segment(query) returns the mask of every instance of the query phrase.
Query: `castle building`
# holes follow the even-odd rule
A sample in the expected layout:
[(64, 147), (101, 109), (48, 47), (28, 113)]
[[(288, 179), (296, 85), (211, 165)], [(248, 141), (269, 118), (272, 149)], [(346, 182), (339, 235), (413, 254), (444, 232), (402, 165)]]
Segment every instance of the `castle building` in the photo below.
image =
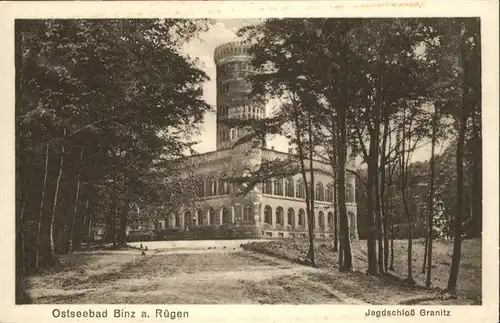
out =
[[(237, 187), (225, 179), (234, 175), (239, 176), (258, 167), (263, 160), (286, 159), (289, 154), (265, 147), (255, 148), (250, 143), (234, 146), (233, 143), (244, 134), (242, 129), (232, 128), (222, 122), (224, 118), (260, 119), (265, 117), (265, 107), (253, 104), (249, 99), (251, 88), (244, 77), (250, 72), (250, 57), (243, 42), (230, 42), (216, 48), (214, 54), (216, 66), (217, 96), (217, 127), (215, 151), (189, 157), (183, 162), (187, 170), (194, 172), (199, 176), (199, 183), (196, 189), (198, 198), (181, 209), (175, 214), (170, 214), (156, 224), (156, 230), (166, 232), (188, 232), (195, 233), (196, 238), (212, 238), (307, 237), (308, 228), (305, 199), (305, 186), (300, 174), (287, 178), (278, 178), (259, 185), (244, 196), (237, 194)], [(331, 166), (314, 160), (315, 181), (313, 185), (315, 192), (314, 227), (315, 237), (321, 239), (331, 239), (334, 235), (334, 220), (333, 189), (333, 179), (331, 175)], [(355, 177), (346, 173), (346, 188), (348, 219), (352, 238), (358, 238), (355, 192)]]

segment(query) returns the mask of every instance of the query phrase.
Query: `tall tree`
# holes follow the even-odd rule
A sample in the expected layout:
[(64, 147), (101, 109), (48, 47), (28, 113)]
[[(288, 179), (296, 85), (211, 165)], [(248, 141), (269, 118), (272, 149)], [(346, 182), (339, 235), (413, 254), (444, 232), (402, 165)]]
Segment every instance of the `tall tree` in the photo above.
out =
[[(195, 62), (181, 54), (181, 45), (207, 28), (207, 22), (198, 20), (146, 20), (16, 20), (16, 83), (16, 145), (17, 153), (16, 181), (19, 196), (35, 196), (40, 197), (26, 202), (18, 197), (16, 217), (20, 217), (21, 210), (30, 208), (36, 216), (23, 216), (19, 226), (24, 230), (23, 238), (15, 244), (25, 262), (42, 268), (49, 265), (56, 252), (65, 252), (65, 245), (83, 234), (81, 218), (77, 216), (81, 194), (95, 197), (96, 215), (87, 222), (101, 225), (106, 218), (103, 214), (109, 209), (113, 219), (115, 210), (105, 203), (115, 188), (124, 183), (131, 172), (139, 183), (158, 160), (182, 156), (192, 145), (190, 138), (210, 107), (202, 99), (202, 84), (208, 78)], [(123, 197), (117, 196), (117, 205), (124, 205)], [(70, 217), (66, 216), (67, 211), (74, 214)], [(29, 273), (34, 266), (25, 268)], [(86, 153), (80, 158), (82, 149)]]

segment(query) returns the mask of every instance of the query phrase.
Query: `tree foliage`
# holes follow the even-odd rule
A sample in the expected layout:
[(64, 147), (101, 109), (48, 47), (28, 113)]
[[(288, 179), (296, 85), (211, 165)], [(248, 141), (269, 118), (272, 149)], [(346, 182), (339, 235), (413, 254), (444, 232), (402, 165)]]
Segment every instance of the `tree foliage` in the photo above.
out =
[(160, 20), (16, 20), (16, 177), (17, 195), (18, 261), (20, 274), (49, 266), (56, 260), (56, 254), (78, 247), (89, 231), (100, 226), (104, 228), (106, 237), (117, 244), (124, 243), (126, 229), (132, 209), (139, 203), (146, 204), (163, 194), (164, 176), (169, 171), (164, 163), (184, 155), (192, 146), (191, 139), (209, 106), (202, 98), (202, 85), (209, 77), (196, 66), (197, 62), (181, 54), (181, 45), (208, 27), (210, 21), (165, 19)]

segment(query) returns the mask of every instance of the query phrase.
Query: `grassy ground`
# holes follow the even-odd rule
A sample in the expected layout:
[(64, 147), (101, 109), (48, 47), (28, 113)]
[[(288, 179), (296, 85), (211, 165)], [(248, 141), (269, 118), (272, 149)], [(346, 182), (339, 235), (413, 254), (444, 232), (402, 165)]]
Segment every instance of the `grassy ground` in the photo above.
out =
[[(294, 258), (302, 256), (308, 246), (302, 241), (296, 248), (288, 241), (254, 242), (244, 246), (260, 252), (246, 251), (239, 247), (240, 241), (208, 241), (205, 245), (167, 246), (151, 246), (144, 256), (138, 249), (110, 250), (92, 250), (72, 253), (61, 257), (62, 264), (57, 270), (30, 277), (27, 282), (28, 293), (34, 303), (55, 304), (87, 304), (91, 303), (112, 304), (294, 304), (398, 304), (411, 302), (426, 303), (422, 299), (431, 299), (436, 291), (422, 288), (404, 286), (396, 276), (404, 276), (405, 248), (402, 241), (396, 242), (395, 277), (371, 277), (364, 274), (366, 268), (364, 243), (353, 243), (354, 263), (357, 271), (350, 273), (340, 273), (335, 269), (336, 255), (327, 244), (318, 243), (317, 249), (318, 269), (281, 258)], [(459, 281), (459, 299), (448, 301), (448, 304), (479, 304), (481, 299), (480, 268), (480, 244), (476, 241), (465, 241)], [(448, 273), (450, 245), (446, 243), (437, 243), (435, 258), (435, 286), (444, 287)], [(422, 246), (418, 241), (415, 245), (415, 258), (420, 257)], [(422, 275), (415, 270), (415, 279), (421, 284)], [(444, 303), (433, 300), (427, 304)], [(415, 262), (415, 268), (420, 267), (421, 262)]]
[[(425, 289), (425, 274), (421, 274), (422, 262), (424, 255), (424, 240), (414, 241), (412, 256), (413, 269), (412, 271), (416, 286), (412, 287), (407, 286), (402, 282), (407, 276), (407, 240), (396, 240), (394, 244), (394, 269), (388, 276), (378, 277), (372, 277), (365, 274), (367, 270), (367, 262), (366, 241), (352, 241), (352, 248), (354, 272), (350, 273), (338, 273), (338, 253), (334, 252), (332, 244), (316, 241), (316, 265), (320, 268), (326, 269), (327, 273), (313, 273), (309, 274), (313, 280), (331, 284), (336, 288), (353, 297), (374, 304), (394, 304), (396, 299), (401, 303), (407, 303), (417, 302), (421, 304), (427, 303), (431, 304), (437, 302), (424, 300), (446, 287), (451, 263), (452, 242), (442, 241), (435, 241), (433, 247), (432, 286), (431, 290)], [(481, 242), (477, 240), (464, 240), (462, 246), (462, 256), (460, 266), (458, 286), (458, 300), (439, 301), (442, 304), (481, 304)], [(306, 240), (298, 240), (294, 243), (290, 240), (277, 240), (268, 242), (255, 242), (244, 245), (245, 249), (254, 251), (293, 261), (300, 262), (307, 256), (308, 244)]]

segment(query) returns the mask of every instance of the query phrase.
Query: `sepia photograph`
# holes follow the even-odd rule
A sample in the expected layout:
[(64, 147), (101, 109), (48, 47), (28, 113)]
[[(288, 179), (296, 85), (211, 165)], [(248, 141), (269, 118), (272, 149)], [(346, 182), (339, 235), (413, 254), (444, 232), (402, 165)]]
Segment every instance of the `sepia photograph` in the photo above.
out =
[[(123, 309), (70, 308), (81, 304), (361, 305), (365, 306), (358, 318), (393, 316), (450, 317), (449, 305), (480, 307), (484, 304), (484, 247), (485, 230), (484, 133), (484, 31), (481, 17), (294, 17), (223, 18), (208, 16), (189, 18), (16, 18), (13, 25), (15, 82), (12, 187), (15, 206), (12, 248), (15, 252), (15, 305), (51, 305), (51, 318), (96, 317), (137, 318), (139, 314)], [(188, 319), (188, 312), (155, 309), (151, 314), (155, 318)], [(380, 311), (390, 305), (404, 306), (399, 313), (385, 314)]]

